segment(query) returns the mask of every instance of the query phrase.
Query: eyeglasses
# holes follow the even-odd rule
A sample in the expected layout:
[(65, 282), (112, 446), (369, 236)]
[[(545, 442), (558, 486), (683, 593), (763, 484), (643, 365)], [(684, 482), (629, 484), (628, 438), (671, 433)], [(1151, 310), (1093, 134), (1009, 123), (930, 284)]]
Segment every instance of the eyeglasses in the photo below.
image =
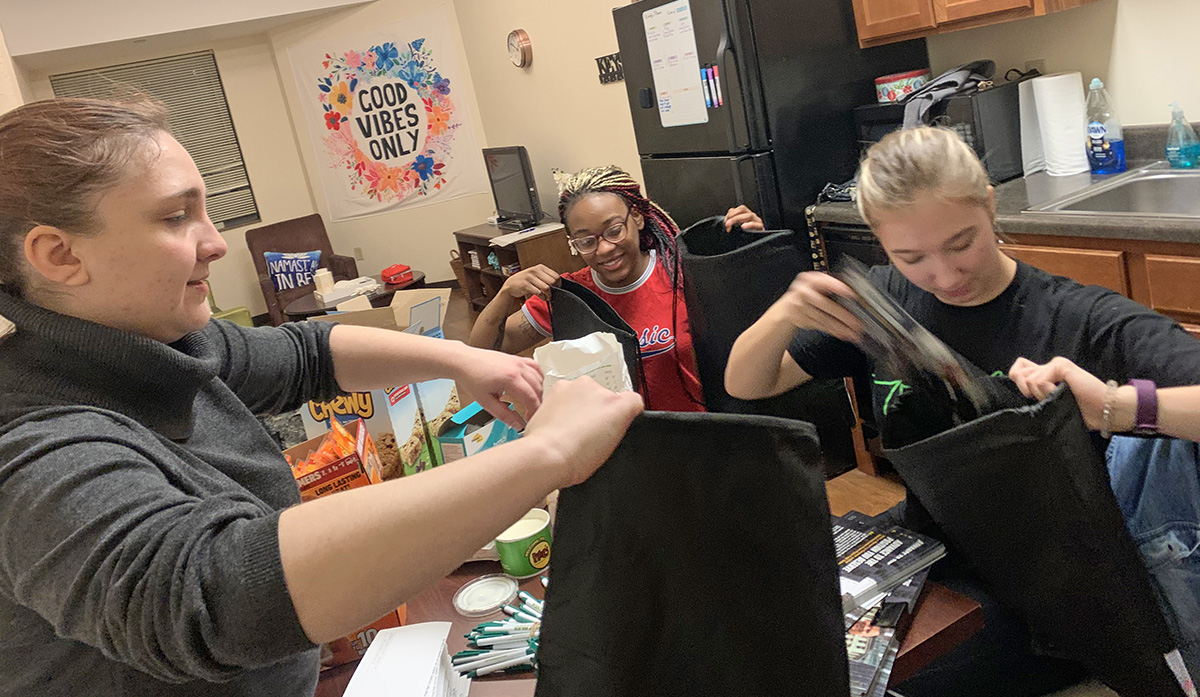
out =
[(590, 254), (598, 248), (600, 237), (614, 245), (620, 242), (625, 238), (628, 222), (633, 211), (629, 208), (625, 217), (620, 223), (616, 223), (599, 234), (578, 236), (570, 236), (568, 242), (575, 252), (581, 254)]

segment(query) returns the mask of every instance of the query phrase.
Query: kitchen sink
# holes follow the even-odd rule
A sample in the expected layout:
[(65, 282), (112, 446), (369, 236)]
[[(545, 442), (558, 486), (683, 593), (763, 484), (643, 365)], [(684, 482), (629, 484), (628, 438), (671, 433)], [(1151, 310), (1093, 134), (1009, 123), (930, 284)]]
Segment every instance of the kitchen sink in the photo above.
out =
[(1031, 208), (1026, 212), (1062, 215), (1123, 216), (1200, 219), (1200, 170), (1171, 169), (1165, 162), (1157, 162), (1120, 175), (1112, 176), (1073, 193)]

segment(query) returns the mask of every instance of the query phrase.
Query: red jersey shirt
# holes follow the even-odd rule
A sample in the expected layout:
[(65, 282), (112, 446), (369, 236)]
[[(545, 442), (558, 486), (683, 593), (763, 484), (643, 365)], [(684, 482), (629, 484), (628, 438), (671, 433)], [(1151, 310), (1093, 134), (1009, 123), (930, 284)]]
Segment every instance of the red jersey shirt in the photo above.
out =
[[(704, 411), (704, 406), (696, 401), (702, 399), (685, 304), (681, 296), (676, 306), (676, 328), (672, 327), (672, 291), (670, 274), (657, 260), (656, 250), (651, 250), (649, 264), (641, 277), (629, 285), (621, 288), (614, 288), (604, 285), (589, 268), (562, 275), (587, 287), (611, 305), (638, 335), (648, 392), (646, 409), (672, 411)], [(531, 325), (546, 337), (551, 337), (550, 315), (546, 302), (537, 296), (527, 300), (521, 310)]]

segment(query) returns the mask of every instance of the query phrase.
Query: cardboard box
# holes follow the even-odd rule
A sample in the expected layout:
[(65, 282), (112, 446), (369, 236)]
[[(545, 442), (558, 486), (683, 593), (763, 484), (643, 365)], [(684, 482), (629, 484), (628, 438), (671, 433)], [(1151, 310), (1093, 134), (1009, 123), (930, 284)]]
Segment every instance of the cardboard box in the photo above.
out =
[(473, 402), (444, 423), (438, 434), (437, 438), (443, 461), (447, 463), (465, 458), (492, 447), (518, 438), (520, 433), (503, 422), (494, 418), (477, 403)]
[[(417, 448), (418, 458), (405, 461), (403, 455), (406, 447), (411, 451), (415, 417), (398, 421), (390, 415), (392, 402), (404, 398), (397, 393), (412, 389), (409, 385), (394, 388), (355, 393), (326, 402), (310, 402), (300, 410), (306, 433), (311, 438), (319, 437), (329, 430), (334, 418), (345, 426), (361, 417), (377, 446), (386, 479), (392, 479), (407, 471), (411, 473), (432, 466), (436, 458), (429, 450), (429, 438)], [(309, 320), (380, 328), (419, 334), (442, 339), (442, 327), (450, 293), (450, 289), (417, 289), (397, 291), (388, 307), (337, 313), (314, 317)], [(425, 434), (428, 430), (423, 421), (420, 433)]]
[[(303, 502), (316, 498), (382, 481), (380, 460), (365, 422), (360, 417), (347, 427), (355, 439), (354, 453), (297, 478)], [(401, 626), (406, 620), (406, 606), (402, 606), (346, 637), (340, 638), (322, 646), (321, 663), (323, 669), (361, 659), (379, 630)], [(326, 436), (320, 435), (283, 452), (294, 462), (300, 462), (319, 448)]]
[[(382, 465), (376, 448), (362, 419), (357, 419), (346, 427), (355, 438), (355, 449), (353, 453), (311, 472), (303, 474), (297, 480), (303, 502), (339, 491), (351, 489), (382, 481)], [(323, 434), (283, 452), (293, 462), (300, 462), (308, 457), (320, 447), (325, 438)]]
[(401, 606), (378, 620), (362, 628), (354, 634), (334, 640), (322, 646), (321, 659), (321, 669), (330, 668), (361, 659), (379, 631), (401, 626), (406, 623), (406, 606)]

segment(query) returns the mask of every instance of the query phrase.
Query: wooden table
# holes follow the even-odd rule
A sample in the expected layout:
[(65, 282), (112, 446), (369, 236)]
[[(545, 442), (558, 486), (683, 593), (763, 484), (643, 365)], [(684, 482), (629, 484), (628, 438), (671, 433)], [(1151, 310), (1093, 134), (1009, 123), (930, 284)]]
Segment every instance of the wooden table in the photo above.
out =
[[(425, 273), (417, 270), (412, 270), (413, 278), (407, 282), (393, 285), (384, 283), (380, 275), (371, 277), (381, 285), (376, 291), (366, 295), (373, 307), (385, 307), (390, 303), (395, 292), (404, 289), (425, 287)], [(337, 308), (331, 306), (327, 307), (316, 300), (314, 293), (309, 293), (288, 304), (283, 311), (290, 321), (298, 321), (309, 317), (324, 314)]]
[[(977, 602), (932, 582), (927, 582), (891, 673), (890, 683), (897, 685), (983, 628), (982, 610)], [(501, 572), (498, 562), (471, 562), (462, 566), (408, 603), (408, 622), (413, 623), (429, 621), (452, 621), (448, 650), (453, 653), (466, 648), (464, 634), (481, 622), (504, 617), (502, 613), (480, 618), (464, 618), (454, 610), (452, 600), (455, 593), (465, 583), (484, 574)], [(872, 515), (882, 512), (903, 497), (903, 486), (853, 470), (826, 483), (832, 513), (839, 515), (853, 509)], [(532, 673), (494, 676), (472, 682), (471, 697), (530, 697), (534, 692), (535, 682)], [(355, 662), (323, 671), (315, 697), (341, 697), (357, 665)], [(521, 582), (519, 587), (541, 599), (545, 595), (538, 576)]]

